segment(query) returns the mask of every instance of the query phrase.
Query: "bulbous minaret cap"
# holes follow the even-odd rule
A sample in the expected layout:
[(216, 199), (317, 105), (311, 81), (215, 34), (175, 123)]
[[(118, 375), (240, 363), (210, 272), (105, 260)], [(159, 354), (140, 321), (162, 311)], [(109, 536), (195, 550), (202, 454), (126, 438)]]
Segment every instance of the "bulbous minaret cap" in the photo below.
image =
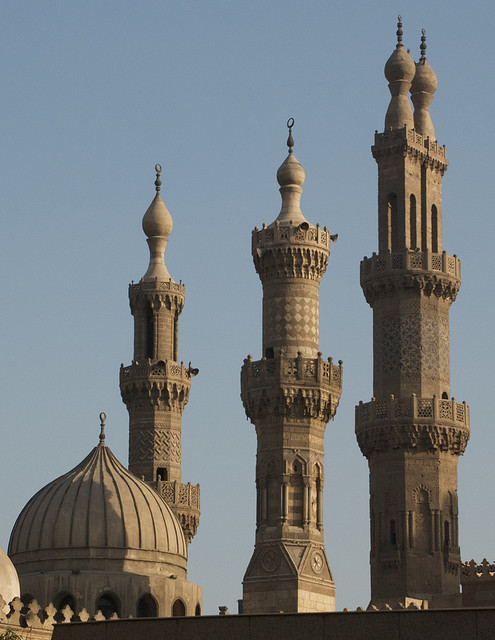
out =
[(391, 101), (389, 105), (385, 120), (385, 129), (396, 128), (401, 128), (405, 125), (409, 128), (413, 128), (413, 114), (407, 95), (416, 71), (416, 66), (409, 54), (404, 48), (402, 42), (402, 20), (399, 15), (397, 26), (397, 44), (395, 50), (386, 62), (384, 71), (385, 76), (389, 83), (389, 88), (391, 95)]
[(162, 281), (168, 281), (172, 279), (166, 267), (164, 259), (164, 253), (173, 225), (172, 218), (160, 195), (161, 181), (160, 175), (162, 170), (161, 165), (155, 164), (156, 177), (155, 184), (156, 194), (145, 214), (142, 221), (142, 228), (147, 237), (147, 241), (150, 252), (150, 260), (147, 272), (143, 277), (143, 280), (158, 279)]
[(294, 124), (294, 119), (290, 118), (287, 123), (289, 130), (289, 135), (287, 141), (287, 145), (289, 148), (289, 154), (277, 171), (277, 181), (281, 187), (292, 185), (303, 186), (305, 179), (305, 172), (301, 165), (293, 153), (294, 140), (292, 134), (292, 128)]
[(429, 109), (438, 85), (436, 74), (428, 63), (425, 55), (426, 51), (426, 38), (425, 31), (423, 28), (422, 33), (420, 49), (421, 55), (419, 60), (416, 64), (416, 72), (411, 87), (411, 98), (415, 107), (414, 116), (414, 125), (416, 130), (423, 135), (435, 140), (435, 133), (433, 124), (429, 113)]
[(148, 238), (155, 236), (160, 236), (168, 238), (173, 228), (173, 221), (171, 216), (160, 195), (161, 181), (160, 175), (162, 170), (161, 165), (155, 165), (156, 175), (155, 185), (156, 189), (156, 195), (144, 215), (142, 222), (142, 227), (144, 232)]
[(280, 186), (280, 191), (282, 199), (282, 205), (281, 210), (275, 222), (290, 222), (296, 225), (307, 222), (302, 213), (300, 207), (300, 200), (302, 192), (302, 186), (305, 180), (305, 172), (301, 165), (293, 153), (294, 140), (292, 134), (292, 128), (295, 120), (291, 118), (286, 122), (289, 129), (289, 135), (287, 141), (287, 145), (289, 148), (289, 154), (277, 171), (277, 180)]
[(424, 92), (434, 94), (438, 86), (438, 82), (436, 74), (429, 64), (425, 55), (426, 51), (426, 38), (425, 31), (423, 28), (422, 33), (420, 49), (421, 53), (421, 57), (416, 65), (416, 69), (414, 78), (412, 82), (411, 93)]

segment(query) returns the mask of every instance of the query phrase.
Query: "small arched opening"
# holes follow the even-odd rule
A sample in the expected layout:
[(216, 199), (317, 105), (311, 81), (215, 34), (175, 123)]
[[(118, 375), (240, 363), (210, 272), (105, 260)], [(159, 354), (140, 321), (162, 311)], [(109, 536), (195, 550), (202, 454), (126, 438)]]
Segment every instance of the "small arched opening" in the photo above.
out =
[(431, 249), (433, 253), (438, 253), (438, 213), (436, 205), (432, 205), (431, 214), (431, 234), (432, 244)]
[(397, 543), (396, 527), (396, 523), (395, 520), (391, 520), (390, 523), (390, 544), (392, 545), (396, 545)]
[(138, 618), (153, 617), (158, 617), (158, 609), (156, 601), (151, 594), (147, 593), (140, 598), (137, 603), (137, 614), (136, 614)]
[(410, 210), (409, 214), (410, 232), (410, 248), (414, 251), (417, 247), (417, 222), (416, 199), (412, 193), (410, 196)]
[(74, 596), (69, 592), (62, 592), (53, 599), (53, 603), (57, 611), (55, 618), (57, 622), (62, 622), (66, 619), (62, 612), (68, 605), (74, 614), (72, 617), (73, 620), (76, 613), (76, 605)]
[(201, 606), (198, 602), (195, 608), (195, 616), (201, 616)]
[(154, 358), (154, 320), (153, 311), (149, 303), (146, 308), (146, 357), (152, 359)]
[(120, 617), (120, 603), (118, 597), (113, 593), (109, 592), (105, 592), (99, 596), (96, 602), (96, 611), (100, 611), (104, 615), (107, 620), (115, 613)]
[(399, 232), (398, 215), (397, 198), (396, 194), (392, 193), (388, 196), (387, 208), (388, 218), (389, 243), (388, 243), (390, 251), (397, 251), (399, 248)]
[(174, 617), (178, 617), (185, 616), (186, 614), (186, 610), (184, 602), (180, 599), (178, 599), (174, 601), (172, 609), (172, 616)]

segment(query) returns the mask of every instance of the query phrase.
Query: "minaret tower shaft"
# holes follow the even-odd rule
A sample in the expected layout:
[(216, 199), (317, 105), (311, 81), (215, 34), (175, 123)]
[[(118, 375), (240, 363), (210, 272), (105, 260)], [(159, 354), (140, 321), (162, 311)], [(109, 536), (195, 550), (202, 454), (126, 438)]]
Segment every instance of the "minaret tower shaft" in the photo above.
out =
[[(457, 469), (458, 457), (463, 454), (469, 437), (469, 407), (450, 396), (449, 309), (460, 287), (460, 261), (442, 250), (442, 177), (447, 167), (445, 148), (438, 145), (428, 109), (437, 86), (437, 79), (425, 56), (426, 45), (424, 31), (421, 43), (421, 57), (416, 66), (402, 45), (402, 25), (399, 17), (397, 46), (384, 67), (392, 98), (386, 116), (384, 133), (376, 133), (372, 153), (378, 165), (378, 253), (361, 261), (361, 285), (367, 301), (373, 309), (374, 379), (372, 401), (356, 406), (356, 435), (362, 453), (367, 457), (370, 471), (371, 573), (371, 602), (377, 604), (407, 604), (407, 598), (428, 600), (430, 607), (459, 606), (459, 580), (460, 554), (458, 536)], [(415, 109), (413, 114), (407, 95), (409, 89)]]
[(241, 395), (248, 418), (255, 424), (258, 441), (256, 471), (257, 505), (255, 550), (244, 577), (243, 613), (328, 611), (335, 609), (335, 586), (324, 548), (323, 523), (324, 440), (325, 425), (334, 415), (340, 398), (342, 385), (342, 365), (323, 360), (319, 351), (319, 283), (327, 267), (332, 237), (327, 228), (314, 227), (304, 217), (299, 206), (305, 174), (292, 151), (292, 118), (289, 123), (289, 154), (277, 172), (283, 206), (276, 220), (260, 230), (256, 227), (252, 235), (252, 256), (263, 286), (263, 358), (255, 363), (250, 355), (244, 362), (241, 373)]
[(183, 284), (174, 282), (165, 266), (164, 253), (173, 224), (171, 216), (160, 195), (161, 183), (161, 166), (156, 164), (156, 195), (145, 214), (142, 225), (150, 251), (150, 262), (146, 273), (137, 285), (133, 283), (128, 287), (131, 312), (134, 317), (134, 357), (131, 365), (120, 369), (120, 386), (122, 398), (129, 412), (130, 427), (129, 438), (129, 470), (151, 484), (170, 506), (179, 520), (188, 543), (195, 534), (199, 523), (200, 507), (199, 485), (183, 484), (181, 480), (181, 416), (189, 397), (191, 379), (199, 371), (178, 361), (178, 321), (184, 305), (185, 292)]

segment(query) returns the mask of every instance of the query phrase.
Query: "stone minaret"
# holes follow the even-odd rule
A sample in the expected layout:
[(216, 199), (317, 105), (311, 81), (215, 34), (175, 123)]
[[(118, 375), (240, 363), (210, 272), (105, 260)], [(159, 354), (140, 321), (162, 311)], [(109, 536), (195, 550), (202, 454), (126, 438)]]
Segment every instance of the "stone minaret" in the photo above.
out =
[(327, 267), (332, 237), (327, 229), (309, 224), (301, 212), (300, 201), (305, 173), (292, 151), (292, 118), (289, 123), (289, 154), (277, 172), (283, 206), (275, 222), (252, 233), (252, 256), (263, 286), (263, 358), (257, 361), (247, 358), (241, 371), (241, 395), (247, 415), (255, 425), (258, 440), (256, 473), (257, 505), (255, 550), (244, 577), (243, 613), (328, 611), (335, 609), (335, 586), (325, 552), (323, 530), (324, 436), (326, 423), (334, 416), (341, 395), (342, 375), (341, 363), (334, 365), (331, 358), (324, 362), (319, 351), (319, 283)]
[[(407, 604), (410, 598), (428, 600), (430, 607), (459, 606), (459, 580), (460, 554), (458, 536), (457, 471), (458, 456), (463, 454), (469, 437), (469, 408), (450, 396), (449, 309), (460, 287), (460, 261), (442, 250), (442, 177), (447, 167), (445, 148), (437, 143), (428, 109), (437, 86), (436, 76), (425, 58), (426, 45), (423, 31), (420, 59), (416, 66), (402, 45), (402, 25), (399, 17), (397, 46), (384, 67), (392, 96), (386, 117), (384, 133), (376, 133), (372, 153), (378, 165), (378, 229), (379, 251), (361, 262), (361, 284), (367, 301), (373, 309), (374, 374), (372, 401), (356, 407), (356, 435), (362, 453), (367, 457), (370, 471), (371, 573), (371, 603)], [(415, 109), (414, 116), (407, 95), (410, 89)]]
[(151, 484), (166, 501), (179, 519), (188, 543), (196, 533), (200, 512), (199, 485), (181, 484), (181, 415), (188, 401), (191, 379), (199, 371), (178, 361), (178, 320), (183, 308), (185, 294), (183, 282), (177, 283), (171, 278), (164, 261), (164, 253), (173, 224), (171, 216), (160, 195), (161, 181), (161, 167), (156, 165), (156, 195), (145, 214), (142, 225), (150, 249), (150, 260), (148, 270), (138, 284), (129, 285), (129, 296), (131, 312), (134, 317), (134, 353), (132, 365), (120, 369), (120, 386), (122, 397), (128, 409), (130, 421), (129, 468), (135, 475)]

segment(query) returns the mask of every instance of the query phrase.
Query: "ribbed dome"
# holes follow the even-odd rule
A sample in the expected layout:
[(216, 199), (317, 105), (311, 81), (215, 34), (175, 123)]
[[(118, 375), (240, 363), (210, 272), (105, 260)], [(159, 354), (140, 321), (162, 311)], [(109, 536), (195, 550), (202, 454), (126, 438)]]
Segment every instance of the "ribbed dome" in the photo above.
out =
[(76, 549), (84, 556), (93, 555), (93, 550), (99, 550), (99, 555), (105, 555), (105, 550), (110, 550), (112, 557), (140, 556), (140, 552), (162, 552), (187, 557), (187, 548), (182, 530), (176, 518), (166, 503), (146, 484), (135, 477), (117, 460), (108, 447), (100, 442), (83, 461), (72, 470), (41, 489), (25, 506), (14, 525), (9, 545), (9, 555), (15, 560), (15, 555), (28, 552), (42, 552), (48, 550)]

